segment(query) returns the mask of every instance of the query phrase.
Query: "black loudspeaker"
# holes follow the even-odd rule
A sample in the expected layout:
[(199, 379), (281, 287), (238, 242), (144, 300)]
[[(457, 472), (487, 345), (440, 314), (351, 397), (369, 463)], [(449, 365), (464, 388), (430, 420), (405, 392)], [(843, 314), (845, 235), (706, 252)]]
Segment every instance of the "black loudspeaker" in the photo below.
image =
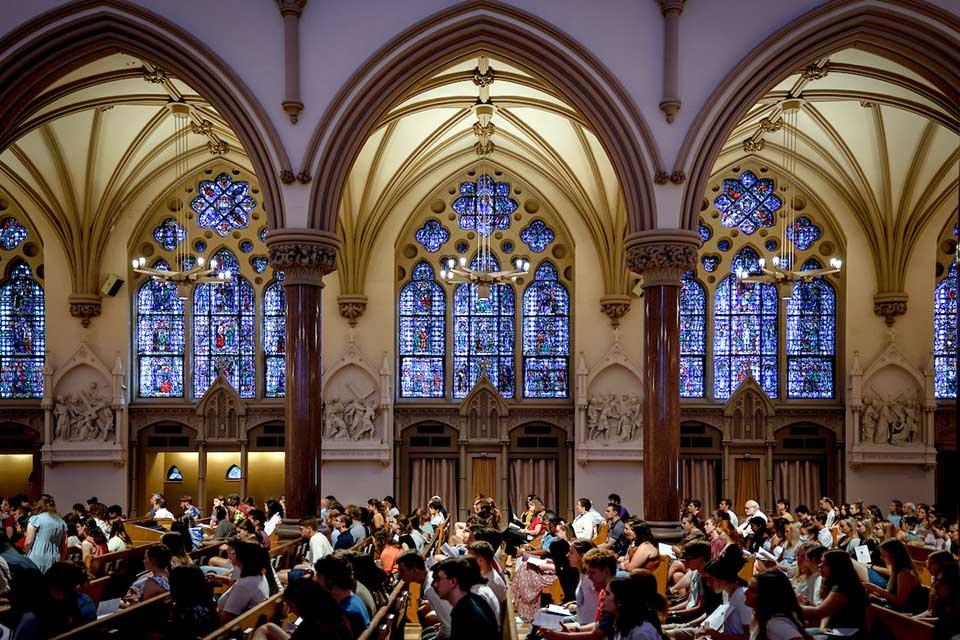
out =
[(101, 293), (106, 296), (115, 297), (125, 282), (120, 277), (114, 274), (108, 274), (101, 288)]

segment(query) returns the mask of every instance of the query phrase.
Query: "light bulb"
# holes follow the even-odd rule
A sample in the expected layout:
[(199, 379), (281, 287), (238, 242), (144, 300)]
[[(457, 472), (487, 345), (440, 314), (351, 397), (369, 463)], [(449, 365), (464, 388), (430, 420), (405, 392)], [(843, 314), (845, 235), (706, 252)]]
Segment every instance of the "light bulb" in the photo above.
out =
[(781, 262), (779, 256), (774, 256), (772, 259), (774, 266), (779, 267)]
[(204, 257), (202, 256), (198, 256), (196, 260), (198, 266), (202, 267), (204, 264)]
[(831, 258), (830, 263), (831, 267), (832, 267), (836, 269), (840, 269), (842, 265), (842, 261), (838, 258)]
[(445, 279), (446, 277), (447, 272), (445, 268), (440, 271), (440, 275), (441, 279)]
[(524, 267), (523, 265), (524, 271), (528, 271), (530, 267), (530, 263), (527, 259), (527, 261), (524, 261)]
[(218, 262), (216, 258), (210, 260), (210, 266), (212, 269), (216, 269), (218, 265)]
[(223, 278), (226, 279), (230, 279), (232, 275), (231, 271), (229, 270), (225, 270), (223, 273)]
[(765, 267), (766, 262), (765, 258), (759, 258), (758, 262), (759, 266), (761, 269)]
[(139, 264), (138, 259), (133, 259), (132, 261), (132, 265), (133, 269), (135, 269), (139, 268)]
[(463, 256), (461, 256), (459, 260), (461, 266), (465, 266), (467, 262), (466, 263), (466, 258)]

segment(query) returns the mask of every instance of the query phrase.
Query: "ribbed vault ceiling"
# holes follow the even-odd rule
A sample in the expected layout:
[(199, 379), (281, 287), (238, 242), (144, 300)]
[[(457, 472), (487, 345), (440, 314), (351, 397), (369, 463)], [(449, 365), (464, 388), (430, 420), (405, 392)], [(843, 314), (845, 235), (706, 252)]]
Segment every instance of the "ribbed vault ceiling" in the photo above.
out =
[(795, 160), (797, 177), (825, 202), (841, 201), (855, 220), (845, 220), (836, 212), (832, 212), (842, 227), (859, 224), (872, 248), (880, 291), (902, 291), (907, 263), (919, 237), (931, 222), (937, 231), (957, 204), (958, 160), (960, 156), (960, 125), (948, 97), (912, 70), (873, 53), (846, 48), (783, 80), (749, 111), (729, 139), (714, 168), (720, 172), (749, 156), (762, 158), (768, 165), (784, 166), (783, 131), (771, 131), (763, 124), (780, 120), (780, 102), (789, 95), (805, 100), (797, 120)]
[(75, 293), (95, 293), (99, 287), (100, 264), (112, 228), (122, 215), (144, 216), (148, 204), (172, 186), (175, 176), (175, 120), (166, 105), (173, 100), (183, 100), (192, 106), (191, 119), (198, 131), (188, 130), (186, 156), (188, 171), (219, 156), (250, 169), (239, 141), (216, 111), (184, 83), (127, 54), (112, 54), (69, 73), (32, 100), (24, 118), (15, 124), (15, 141), (0, 154), (0, 184), (19, 200), (24, 209), (46, 218), (63, 245), (69, 262), (78, 268), (70, 270)]
[[(381, 230), (399, 203), (410, 191), (423, 194), (451, 175), (479, 161), (472, 127), (477, 119), (472, 110), (479, 90), (472, 80), (478, 59), (472, 58), (445, 69), (418, 84), (388, 114), (364, 146), (352, 169), (342, 201), (339, 225), (344, 241), (341, 278), (348, 294), (360, 292), (374, 248), (397, 239), (381, 237)], [(505, 170), (521, 176), (534, 185), (549, 183), (573, 203), (573, 210), (560, 209), (561, 216), (580, 216), (601, 257), (601, 268), (608, 293), (624, 291), (628, 281), (622, 258), (622, 243), (627, 221), (619, 184), (606, 153), (577, 110), (540, 79), (497, 58), (488, 59), (496, 77), (489, 94), (499, 109), (494, 117), (496, 150), (487, 159)], [(417, 211), (404, 211), (401, 215), (415, 215)]]

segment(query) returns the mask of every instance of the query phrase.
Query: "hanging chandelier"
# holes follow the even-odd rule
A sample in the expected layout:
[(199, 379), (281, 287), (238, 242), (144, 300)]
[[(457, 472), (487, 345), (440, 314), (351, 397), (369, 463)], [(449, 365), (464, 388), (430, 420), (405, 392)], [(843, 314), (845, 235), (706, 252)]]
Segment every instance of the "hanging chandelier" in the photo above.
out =
[[(497, 198), (494, 185), (491, 180), (489, 187), (477, 189), (475, 206), (476, 218), (475, 229), (478, 241), (476, 257), (478, 270), (468, 265), (466, 257), (462, 256), (458, 260), (451, 257), (441, 258), (440, 279), (449, 285), (469, 283), (476, 285), (478, 300), (488, 300), (491, 286), (511, 281), (529, 273), (530, 261), (520, 257), (513, 259), (513, 269), (504, 271), (493, 271), (487, 270), (495, 263), (490, 245), (493, 232), (498, 228), (502, 214), (497, 211)], [(473, 126), (473, 132), (477, 139), (474, 148), (479, 156), (488, 156), (496, 149), (492, 139), (496, 129), (491, 120), (496, 113), (497, 108), (489, 94), (490, 87), (494, 82), (495, 74), (486, 57), (480, 56), (472, 81), (478, 88), (478, 98), (472, 110), (478, 119)], [(487, 173), (480, 170), (481, 178)]]
[[(203, 256), (194, 256), (188, 250), (187, 215), (181, 197), (176, 197), (175, 263), (169, 270), (148, 268), (145, 257), (141, 256), (131, 260), (134, 272), (147, 275), (159, 282), (171, 283), (176, 286), (178, 299), (187, 300), (190, 296), (193, 285), (200, 282), (220, 282), (230, 279), (233, 274), (228, 271), (218, 271), (217, 259), (212, 259), (207, 267)], [(186, 102), (171, 101), (168, 106), (174, 125), (174, 145), (175, 193), (186, 172), (188, 160), (188, 148), (187, 133), (189, 129), (190, 107)], [(186, 236), (181, 240), (178, 235), (182, 229)]]
[(796, 168), (797, 134), (798, 115), (803, 101), (799, 98), (787, 98), (781, 104), (783, 142), (782, 151), (787, 195), (784, 201), (785, 207), (780, 216), (783, 222), (778, 255), (773, 256), (769, 263), (762, 256), (758, 261), (760, 273), (754, 274), (741, 267), (737, 269), (736, 275), (741, 282), (764, 282), (776, 285), (780, 298), (789, 299), (793, 297), (795, 285), (799, 282), (809, 283), (815, 279), (828, 275), (838, 273), (842, 267), (842, 261), (835, 257), (830, 258), (829, 267), (816, 269), (797, 269), (794, 236), (797, 232), (795, 200), (793, 185)]

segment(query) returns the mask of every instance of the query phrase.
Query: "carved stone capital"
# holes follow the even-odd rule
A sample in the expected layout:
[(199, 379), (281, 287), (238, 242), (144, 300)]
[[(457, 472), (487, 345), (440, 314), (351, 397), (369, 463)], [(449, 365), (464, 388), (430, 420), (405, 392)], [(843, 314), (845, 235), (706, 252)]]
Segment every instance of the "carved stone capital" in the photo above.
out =
[(334, 234), (311, 229), (276, 229), (270, 231), (266, 239), (270, 264), (275, 269), (284, 271), (284, 285), (304, 285), (323, 286), (322, 280), (323, 276), (335, 270), (340, 242)]
[(600, 298), (601, 311), (610, 318), (611, 326), (615, 328), (619, 326), (620, 319), (629, 312), (631, 305), (631, 298), (627, 295), (605, 295)]
[(682, 101), (674, 99), (661, 101), (658, 108), (665, 114), (665, 118), (668, 123), (672, 123), (674, 121), (676, 114), (680, 109)]
[(765, 142), (763, 138), (753, 139), (755, 138), (749, 138), (744, 141), (743, 146), (744, 152), (751, 153), (759, 152), (763, 150), (765, 146)]
[(887, 325), (893, 325), (897, 316), (904, 315), (907, 310), (908, 295), (904, 292), (881, 292), (874, 295), (874, 314), (884, 317)]
[(679, 14), (682, 12), (685, 0), (657, 0), (662, 14), (665, 16), (669, 13), (674, 13)]
[(102, 304), (100, 296), (95, 294), (71, 294), (68, 298), (71, 316), (81, 319), (81, 325), (88, 328), (93, 318), (101, 315), (102, 308)]
[(281, 170), (280, 176), (281, 182), (285, 184), (291, 184), (297, 180), (292, 170), (288, 169)]
[(830, 65), (828, 60), (823, 66), (819, 66), (815, 63), (808, 65), (801, 73), (801, 78), (808, 81), (818, 80), (827, 77), (830, 71)]
[(672, 229), (646, 231), (633, 234), (627, 237), (625, 247), (628, 268), (643, 277), (642, 286), (679, 286), (681, 274), (694, 268), (701, 240), (697, 232), (686, 230)]
[(304, 106), (301, 101), (292, 100), (282, 101), (282, 109), (288, 114), (291, 124), (297, 124), (300, 112), (303, 110)]
[(307, 0), (276, 0), (278, 8), (282, 16), (292, 15), (298, 19), (301, 15)]
[(367, 296), (356, 294), (345, 294), (338, 296), (337, 301), (340, 315), (349, 321), (350, 326), (356, 326), (358, 318), (365, 312), (368, 300)]

